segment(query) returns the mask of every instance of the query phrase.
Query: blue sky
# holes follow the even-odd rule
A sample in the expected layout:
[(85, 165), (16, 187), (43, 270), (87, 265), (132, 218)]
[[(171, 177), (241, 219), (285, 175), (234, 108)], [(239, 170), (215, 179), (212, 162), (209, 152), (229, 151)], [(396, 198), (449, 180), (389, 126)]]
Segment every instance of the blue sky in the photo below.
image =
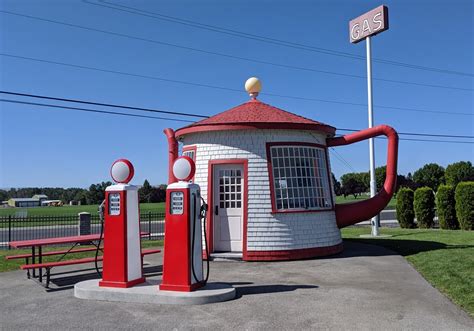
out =
[[(249, 100), (242, 86), (248, 77), (257, 75), (263, 82), (263, 92), (259, 99), (278, 107), (341, 128), (367, 128), (367, 111), (365, 107), (285, 98), (265, 95), (266, 93), (366, 104), (366, 80), (270, 66), (226, 58), (39, 21), (0, 12), (0, 51), (4, 53), (131, 73), (233, 88), (243, 92), (213, 89), (48, 64), (0, 56), (0, 86), (2, 90), (211, 115)], [(83, 187), (109, 178), (109, 167), (115, 159), (125, 157), (134, 162), (136, 173), (133, 183), (142, 183), (146, 177), (153, 184), (165, 183), (167, 176), (167, 145), (162, 130), (167, 127), (178, 128), (186, 123), (84, 113), (0, 103), (0, 187), (50, 186)], [(467, 113), (473, 113), (473, 3), (467, 1), (385, 1), (390, 11), (390, 29), (372, 39), (373, 57), (418, 65), (468, 73), (470, 76), (445, 74), (377, 63), (372, 64), (374, 77), (464, 88), (471, 91), (445, 89), (374, 81), (375, 124), (389, 124), (402, 132), (474, 135), (474, 116), (415, 112), (377, 107), (384, 106)], [(107, 0), (148, 11), (293, 42), (365, 56), (365, 41), (355, 45), (348, 42), (348, 21), (381, 4), (376, 1), (139, 1)], [(283, 64), (365, 76), (365, 61), (273, 45), (96, 6), (77, 0), (48, 1), (0, 0), (0, 10), (13, 12), (216, 52)], [(400, 141), (399, 173), (406, 174), (429, 162), (435, 162), (444, 166), (455, 161), (474, 159), (473, 144), (459, 144)], [(368, 167), (368, 142), (336, 149), (350, 166), (331, 154), (332, 171), (338, 176), (349, 171), (366, 171)], [(386, 142), (380, 139), (376, 144), (376, 166), (385, 165)]]

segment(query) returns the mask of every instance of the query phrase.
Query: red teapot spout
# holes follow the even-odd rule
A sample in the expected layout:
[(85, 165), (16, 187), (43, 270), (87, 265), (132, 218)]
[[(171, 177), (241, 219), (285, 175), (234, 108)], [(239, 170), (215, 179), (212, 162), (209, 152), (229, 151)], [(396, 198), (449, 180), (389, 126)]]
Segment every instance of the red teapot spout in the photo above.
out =
[(387, 205), (395, 192), (397, 176), (398, 142), (398, 134), (392, 127), (385, 125), (381, 125), (354, 133), (339, 137), (327, 139), (327, 147), (346, 145), (350, 144), (381, 135), (385, 135), (388, 139), (387, 165), (386, 170), (386, 176), (384, 184), (380, 191), (372, 198), (358, 202), (343, 204), (336, 204), (335, 208), (337, 225), (341, 228), (352, 225), (362, 221), (368, 220), (381, 212)]

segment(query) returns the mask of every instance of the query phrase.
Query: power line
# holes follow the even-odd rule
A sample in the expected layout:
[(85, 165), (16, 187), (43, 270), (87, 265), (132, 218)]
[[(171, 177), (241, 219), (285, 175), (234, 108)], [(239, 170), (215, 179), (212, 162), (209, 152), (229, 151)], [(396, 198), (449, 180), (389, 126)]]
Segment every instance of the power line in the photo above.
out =
[(84, 104), (109, 107), (126, 109), (144, 111), (148, 112), (161, 113), (176, 115), (193, 117), (208, 118), (209, 116), (178, 112), (166, 111), (147, 108), (136, 107), (105, 103), (99, 103), (97, 102), (72, 99), (61, 98), (48, 96), (29, 94), (0, 90), (0, 93), (3, 94), (18, 96), (43, 99), (77, 103)]
[[(84, 108), (74, 107), (59, 105), (47, 104), (22, 101), (6, 99), (0, 99), (0, 102), (29, 105), (44, 107), (54, 108), (59, 109), (66, 109), (85, 112), (92, 113), (97, 113), (109, 115), (114, 115), (134, 117), (150, 119), (163, 120), (176, 121), (180, 122), (193, 123), (192, 121), (172, 118), (167, 118), (133, 114), (116, 112)], [(451, 143), (474, 144), (474, 142), (463, 141), (445, 140), (437, 140), (419, 139), (403, 138), (399, 138), (399, 140), (411, 141), (428, 142)], [(384, 137), (375, 137), (378, 139), (387, 139)]]
[[(333, 147), (330, 147), (330, 152), (332, 152), (335, 157), (344, 165), (348, 168), (353, 171), (355, 171), (355, 170), (348, 161), (343, 158)], [(310, 135), (314, 137), (317, 141), (318, 138), (314, 134), (310, 132)]]
[[(273, 66), (283, 68), (302, 71), (321, 73), (331, 75), (361, 79), (366, 79), (365, 76), (337, 72), (304, 67), (283, 64), (233, 55), (222, 53), (191, 47), (165, 42), (153, 39), (139, 37), (127, 34), (119, 33), (107, 30), (98, 29), (64, 22), (27, 15), (0, 10), (0, 12), (23, 17), (67, 26), (111, 35), (131, 39), (167, 46), (206, 54), (228, 58), (236, 60), (244, 61)], [(449, 86), (414, 82), (380, 78), (373, 78), (373, 80), (384, 82), (425, 87), (456, 90), (465, 91), (473, 91), (473, 89), (467, 88)]]
[(333, 152), (331, 149), (332, 154), (342, 165), (348, 169), (353, 172), (355, 172), (352, 168), (348, 168), (350, 167), (345, 163), (344, 163), (342, 159), (340, 159), (338, 155), (334, 153)]
[[(164, 113), (182, 116), (188, 116), (206, 118), (210, 117), (206, 115), (195, 114), (182, 112), (177, 112), (165, 111), (154, 109), (137, 107), (125, 105), (114, 104), (99, 102), (83, 100), (42, 95), (0, 90), (0, 94), (10, 95), (23, 97), (44, 99), (48, 100), (52, 100), (64, 102), (76, 103), (109, 107), (127, 109), (150, 112), (160, 113)], [(438, 134), (425, 133), (411, 132), (398, 132), (397, 131), (398, 135), (419, 136), (431, 137), (454, 138), (461, 138), (474, 139), (474, 136), (470, 135), (460, 135)], [(336, 130), (341, 131), (356, 132), (362, 129), (336, 128)]]
[[(454, 138), (465, 138), (474, 139), (474, 136), (462, 135), (457, 135), (437, 134), (418, 133), (404, 132), (397, 132), (399, 136), (400, 135), (418, 136), (435, 137)], [(337, 130), (341, 131), (345, 131), (354, 132), (360, 131), (360, 129), (353, 129), (337, 128)]]
[(452, 143), (469, 144), (474, 144), (474, 142), (465, 141), (449, 140), (437, 140), (421, 139), (403, 138), (399, 138), (399, 140), (406, 141), (412, 141), (423, 142), (427, 142), (446, 143)]
[(100, 110), (83, 108), (74, 107), (57, 105), (38, 103), (22, 101), (6, 99), (0, 99), (0, 102), (12, 103), (19, 104), (30, 105), (44, 107), (56, 108), (61, 109), (67, 109), (76, 111), (80, 111), (92, 113), (98, 113), (110, 115), (115, 115), (133, 117), (152, 119), (159, 120), (165, 120), (182, 122), (193, 123), (192, 121), (178, 119), (170, 118), (158, 117), (142, 115), (116, 112)]
[[(443, 140), (429, 139), (425, 139), (405, 138), (399, 138), (400, 141), (408, 141), (423, 142), (427, 142), (446, 143), (453, 143), (470, 144), (474, 144), (474, 141), (469, 141), (449, 140)], [(384, 137), (377, 136), (375, 139), (382, 139), (386, 140), (388, 138)], [(335, 137), (342, 137), (339, 135)]]
[[(51, 64), (95, 71), (117, 74), (148, 79), (193, 86), (214, 89), (223, 90), (233, 92), (242, 93), (241, 89), (232, 88), (206, 84), (172, 79), (164, 78), (156, 76), (143, 75), (119, 71), (100, 68), (81, 65), (61, 62), (47, 60), (4, 53), (0, 53), (1, 56), (14, 58)], [(260, 94), (276, 97), (325, 103), (338, 104), (362, 107), (367, 107), (366, 104), (323, 99), (304, 97), (278, 94), (274, 93), (262, 93)], [(473, 116), (473, 113), (455, 112), (440, 111), (403, 107), (376, 105), (377, 108), (393, 109), (401, 111), (416, 112), (436, 114), (460, 115), (469, 116)]]
[(333, 152), (333, 155), (335, 155), (337, 159), (343, 163), (347, 167), (354, 172), (356, 172), (355, 170), (348, 161), (343, 158), (333, 147), (330, 147), (332, 152)]
[[(254, 40), (286, 47), (321, 53), (323, 54), (366, 61), (364, 57), (359, 55), (298, 43), (249, 33), (207, 24), (200, 23), (195, 21), (187, 20), (171, 16), (127, 6), (112, 3), (105, 1), (100, 1), (109, 5), (106, 5), (83, 0), (85, 3), (129, 13), (137, 15), (144, 16), (201, 29), (207, 30), (236, 37)], [(463, 72), (448, 70), (440, 68), (430, 67), (384, 59), (373, 58), (373, 62), (378, 62), (384, 64), (403, 67), (420, 70), (431, 71), (441, 73), (465, 76), (474, 76), (472, 73)]]

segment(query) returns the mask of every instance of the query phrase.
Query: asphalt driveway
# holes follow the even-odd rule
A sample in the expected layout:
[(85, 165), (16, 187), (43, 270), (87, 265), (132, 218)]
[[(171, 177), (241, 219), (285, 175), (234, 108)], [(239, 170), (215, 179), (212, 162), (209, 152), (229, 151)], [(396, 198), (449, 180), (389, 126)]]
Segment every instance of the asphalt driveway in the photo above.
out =
[[(27, 280), (24, 272), (18, 271), (0, 274), (0, 328), (4, 330), (21, 329), (47, 329), (51, 330), (84, 329), (118, 330), (127, 329), (207, 329), (211, 330), (222, 329), (289, 329), (294, 330), (305, 329), (398, 330), (402, 329), (431, 330), (474, 330), (474, 320), (430, 285), (401, 257), (382, 247), (346, 242), (344, 253), (329, 258), (288, 262), (257, 263), (235, 262), (212, 262), (210, 281), (233, 283), (237, 290), (237, 299), (228, 302), (196, 306), (175, 306), (101, 302), (76, 299), (73, 294), (73, 285), (76, 281), (96, 276), (91, 269), (72, 279), (69, 274), (53, 276), (59, 289), (47, 292), (32, 280)], [(146, 269), (149, 277), (161, 277), (161, 254), (146, 259), (150, 264)], [(56, 269), (60, 273), (66, 269)]]

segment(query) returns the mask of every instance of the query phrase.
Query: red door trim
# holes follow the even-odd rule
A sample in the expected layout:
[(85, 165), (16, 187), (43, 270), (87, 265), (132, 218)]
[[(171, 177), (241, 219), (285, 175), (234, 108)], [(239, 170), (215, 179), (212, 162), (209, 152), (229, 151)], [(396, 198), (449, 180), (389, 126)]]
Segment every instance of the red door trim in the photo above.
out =
[(207, 194), (209, 208), (207, 224), (207, 240), (209, 247), (209, 253), (212, 253), (214, 250), (213, 237), (214, 239), (213, 230), (213, 216), (214, 212), (213, 193), (213, 169), (215, 165), (232, 164), (239, 164), (243, 165), (244, 175), (244, 184), (243, 207), (243, 241), (242, 246), (243, 260), (247, 260), (247, 233), (248, 211), (248, 159), (221, 159), (219, 160), (209, 160), (208, 165), (208, 196)]

